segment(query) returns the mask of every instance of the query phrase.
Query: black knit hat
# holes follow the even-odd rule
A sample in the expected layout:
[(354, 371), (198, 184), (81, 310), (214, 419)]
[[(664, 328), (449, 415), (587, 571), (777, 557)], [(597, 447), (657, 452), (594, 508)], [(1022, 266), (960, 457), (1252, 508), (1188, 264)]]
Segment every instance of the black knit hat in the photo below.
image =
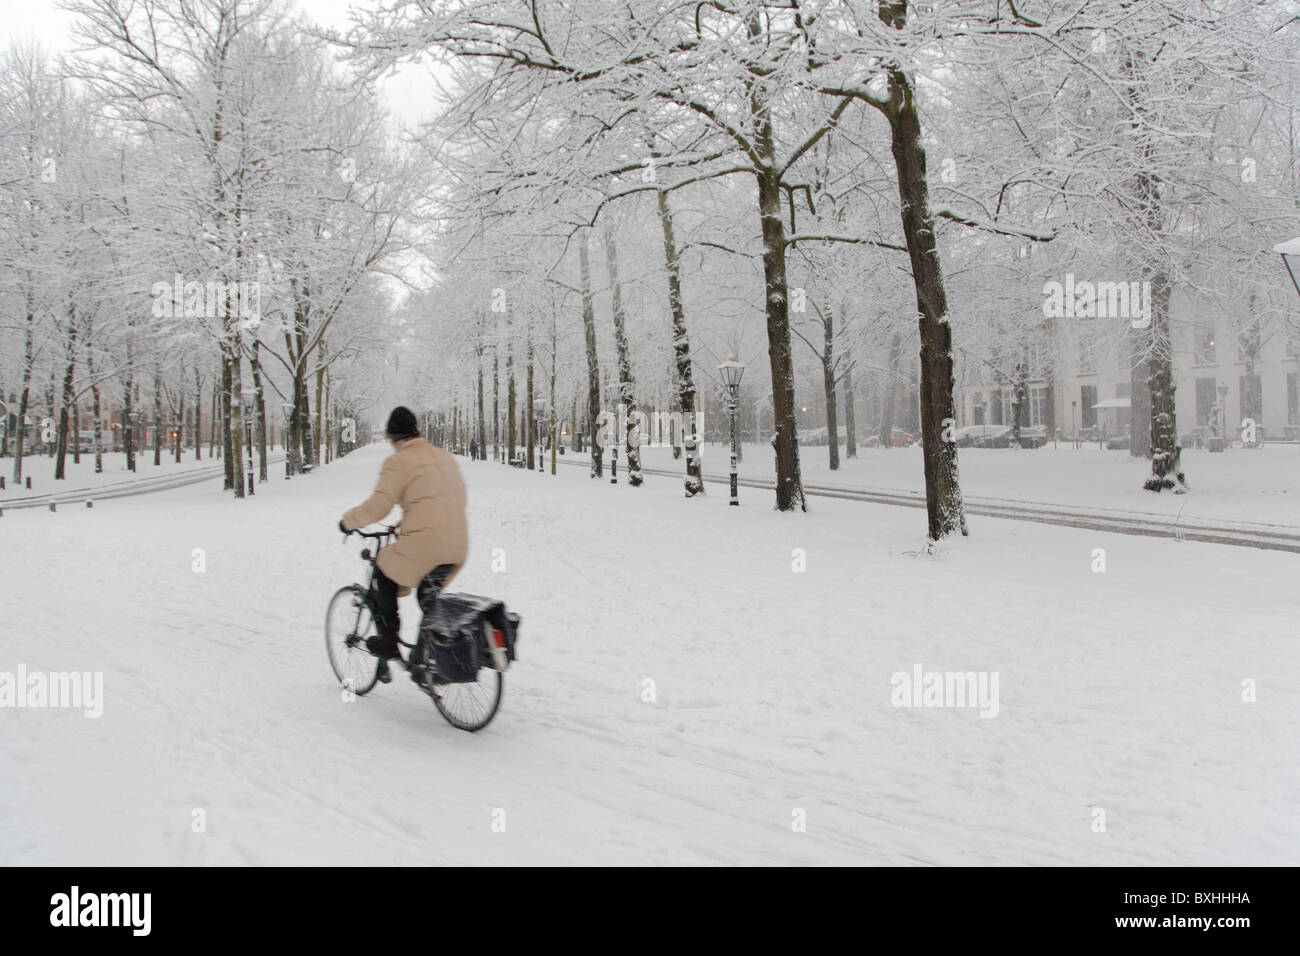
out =
[(416, 417), (411, 410), (403, 406), (398, 406), (390, 414), (386, 428), (386, 436), (389, 440), (394, 441), (416, 437), (420, 434)]

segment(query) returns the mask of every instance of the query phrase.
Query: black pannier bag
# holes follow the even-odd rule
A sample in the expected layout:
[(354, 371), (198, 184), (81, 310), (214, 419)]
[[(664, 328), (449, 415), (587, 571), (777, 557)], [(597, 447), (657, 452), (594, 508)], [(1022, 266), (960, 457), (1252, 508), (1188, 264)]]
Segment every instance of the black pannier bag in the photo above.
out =
[(441, 593), (423, 618), (420, 629), (421, 643), (426, 647), (439, 676), (451, 683), (474, 682), (480, 665), (503, 671), (516, 657), (515, 649), (520, 621), (519, 615), (507, 611), (504, 602), (496, 599), (467, 594)]

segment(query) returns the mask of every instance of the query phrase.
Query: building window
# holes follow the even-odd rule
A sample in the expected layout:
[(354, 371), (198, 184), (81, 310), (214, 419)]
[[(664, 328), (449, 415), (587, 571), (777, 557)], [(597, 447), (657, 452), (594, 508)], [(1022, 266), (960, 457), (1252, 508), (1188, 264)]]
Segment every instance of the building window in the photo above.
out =
[(1295, 373), (1287, 373), (1287, 394), (1288, 424), (1295, 425), (1300, 425), (1300, 377)]
[(1193, 363), (1199, 365), (1211, 365), (1216, 363), (1216, 356), (1217, 346), (1214, 327), (1210, 325), (1201, 325), (1194, 328), (1194, 334)]
[(1262, 416), (1262, 390), (1261, 377), (1257, 374), (1239, 376), (1239, 409), (1243, 418), (1250, 417), (1258, 423)]
[(1081, 338), (1079, 342), (1078, 355), (1078, 374), (1083, 375), (1096, 374), (1096, 341), (1090, 338)]
[(1198, 426), (1209, 426), (1217, 423), (1214, 420), (1215, 414), (1213, 408), (1217, 401), (1216, 386), (1216, 378), (1196, 378), (1196, 420)]
[(1093, 385), (1082, 385), (1080, 391), (1080, 419), (1082, 428), (1091, 428), (1096, 426), (1097, 414), (1095, 407), (1097, 403), (1097, 387)]
[(1044, 426), (1050, 424), (1050, 413), (1049, 409), (1050, 397), (1050, 388), (1046, 385), (1035, 385), (1030, 387), (1030, 425), (1035, 426)]

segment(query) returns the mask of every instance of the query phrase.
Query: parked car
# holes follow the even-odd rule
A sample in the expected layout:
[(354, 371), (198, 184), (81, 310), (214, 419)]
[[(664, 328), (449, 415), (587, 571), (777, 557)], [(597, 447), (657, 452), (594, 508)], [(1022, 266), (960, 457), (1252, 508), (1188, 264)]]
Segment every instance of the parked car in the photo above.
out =
[(993, 436), (1005, 430), (1007, 426), (987, 424), (967, 426), (954, 431), (954, 441), (957, 447), (969, 447), (975, 444), (979, 440)]
[[(1048, 439), (1045, 426), (1022, 426), (1020, 430), (1020, 447), (1029, 449), (1040, 448), (1046, 444)], [(998, 433), (978, 440), (974, 443), (974, 447), (995, 448), (1012, 448), (1014, 433), (1010, 426), (1002, 426)]]
[[(828, 428), (824, 426), (799, 433), (799, 443), (805, 445), (826, 446), (830, 437)], [(838, 441), (842, 446), (847, 440), (847, 433), (844, 426), (837, 426)]]
[(970, 446), (978, 448), (1007, 447), (1005, 436), (1010, 433), (1010, 427), (1003, 425), (985, 426), (985, 432), (971, 438)]
[[(907, 447), (916, 443), (917, 437), (895, 426), (891, 432), (890, 447)], [(865, 447), (878, 447), (879, 443), (878, 429), (861, 442)]]

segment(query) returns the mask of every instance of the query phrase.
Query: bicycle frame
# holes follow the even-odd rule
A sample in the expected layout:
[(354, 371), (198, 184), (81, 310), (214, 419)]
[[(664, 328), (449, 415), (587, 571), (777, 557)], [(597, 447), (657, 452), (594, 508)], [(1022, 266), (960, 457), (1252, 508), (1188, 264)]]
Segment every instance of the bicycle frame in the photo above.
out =
[(372, 616), (372, 620), (376, 619), (373, 598), (378, 554), (397, 533), (397, 527), (390, 526), (386, 530), (379, 532), (370, 532), (358, 531), (352, 532), (363, 538), (373, 539), (379, 542), (372, 555), (368, 547), (362, 550), (362, 556), (369, 564), (371, 569), (370, 576), (365, 588), (365, 604), (358, 607), (356, 620), (353, 625), (353, 635), (356, 635), (361, 623), (362, 612), (368, 608)]
[[(378, 572), (377, 559), (380, 551), (390, 543), (399, 533), (397, 526), (388, 526), (384, 531), (376, 532), (352, 531), (363, 538), (373, 539), (378, 542), (375, 552), (371, 554), (369, 548), (363, 549), (362, 556), (369, 564), (371, 568), (370, 576), (365, 588), (365, 603), (375, 619), (375, 609), (373, 600), (375, 579)], [(441, 591), (441, 587), (432, 587), (424, 591), (428, 602), (420, 593), (420, 589), (417, 585), (416, 592), (422, 613), (429, 609)], [(408, 643), (402, 640), (399, 633), (397, 640), (400, 646), (412, 651), (417, 647), (419, 643)], [(360, 625), (363, 608), (359, 607), (353, 629), (354, 635)], [(411, 665), (409, 660), (399, 658), (406, 666), (421, 669), (425, 668), (424, 664)]]

